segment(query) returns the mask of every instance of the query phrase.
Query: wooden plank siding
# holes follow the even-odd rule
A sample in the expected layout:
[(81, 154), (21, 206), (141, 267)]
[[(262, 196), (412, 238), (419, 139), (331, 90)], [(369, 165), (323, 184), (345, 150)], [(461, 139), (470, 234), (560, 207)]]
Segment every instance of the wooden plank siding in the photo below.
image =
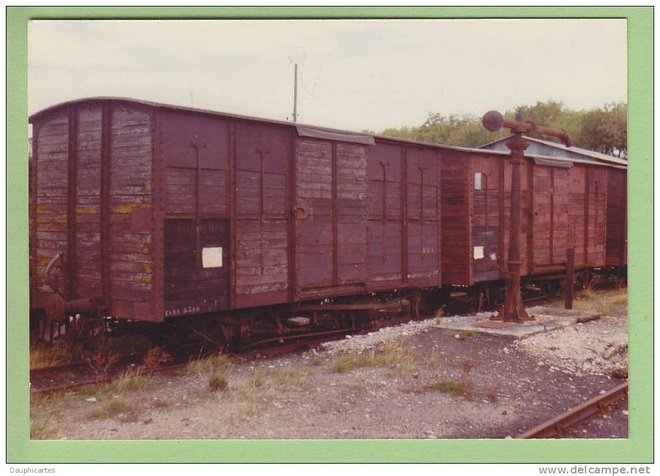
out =
[(441, 152), (441, 195), (442, 233), (441, 245), (442, 255), (442, 284), (466, 285), (471, 283), (472, 240), (470, 211), (471, 207), (471, 192), (473, 176), (470, 158), (468, 154), (453, 152)]
[(333, 190), (333, 147), (331, 142), (315, 139), (298, 138), (296, 142), (296, 206), (297, 214), (295, 243), (296, 241), (296, 270), (297, 296), (313, 295), (315, 289), (332, 287), (334, 279), (333, 225), (332, 218)]
[[(160, 158), (162, 182), (163, 250), (164, 257), (163, 288), (164, 315), (168, 317), (194, 313), (213, 312), (230, 308), (230, 292), (231, 258), (228, 184), (230, 156), (229, 121), (218, 118), (163, 111), (158, 114), (160, 145)], [(205, 262), (205, 252), (214, 254), (217, 259), (212, 266)]]
[(607, 171), (600, 168), (585, 166), (577, 166), (569, 169), (568, 233), (568, 246), (575, 248), (575, 265), (579, 268), (593, 266), (603, 266), (605, 262), (607, 207)]
[(611, 169), (607, 171), (607, 215), (606, 264), (609, 266), (622, 266), (627, 264), (627, 181), (626, 170), (619, 170)]
[(335, 285), (342, 287), (353, 287), (357, 290), (364, 290), (368, 279), (367, 256), (367, 194), (368, 190), (367, 169), (367, 154), (365, 145), (336, 142), (335, 149), (335, 208), (334, 212), (336, 232), (336, 270)]
[(568, 169), (564, 168), (535, 165), (530, 165), (533, 169), (533, 190), (534, 196), (532, 217), (534, 221), (532, 242), (533, 246), (533, 266), (527, 273), (556, 271), (564, 269), (567, 257), (568, 237)]
[(440, 208), (440, 166), (436, 151), (411, 147), (404, 148), (406, 169), (406, 196), (405, 217), (407, 259), (406, 282), (409, 286), (426, 287), (434, 287), (440, 285), (441, 277), (440, 255), (441, 251)]
[(367, 171), (367, 153), (365, 145), (300, 137), (296, 139), (295, 174), (295, 208), (296, 212), (295, 235), (296, 297), (301, 298), (323, 297), (365, 291), (368, 278), (367, 223), (368, 184)]
[(58, 290), (67, 299), (86, 297), (101, 298), (110, 315), (150, 320), (151, 315), (136, 315), (134, 306), (151, 303), (151, 226), (136, 224), (136, 209), (149, 210), (151, 205), (151, 148), (150, 121), (148, 112), (125, 105), (110, 105), (99, 100), (72, 106), (38, 118), (34, 124), (37, 133), (35, 171), (36, 175), (34, 237), (37, 288), (42, 286), (46, 264), (58, 253), (63, 253), (64, 258), (61, 270), (55, 274), (59, 277)]
[(250, 122), (237, 122), (235, 137), (235, 237), (235, 307), (248, 307), (286, 302), (288, 298), (288, 265), (288, 231), (289, 209), (288, 200), (290, 148), (290, 135), (285, 128)]
[(141, 108), (134, 108), (129, 105), (112, 105), (111, 110), (109, 159), (109, 234), (107, 242), (108, 248), (101, 252), (108, 254), (110, 289), (110, 311), (113, 316), (149, 320), (153, 318), (148, 311), (152, 296), (152, 239), (150, 221), (142, 222), (137, 218), (142, 214), (150, 214), (151, 206), (152, 150), (151, 135), (151, 117), (148, 111)]
[(377, 143), (368, 153), (368, 202), (367, 206), (369, 284), (371, 289), (382, 289), (402, 287), (404, 283), (403, 275), (402, 200), (402, 151), (399, 145)]
[(75, 239), (77, 244), (76, 265), (77, 275), (77, 287), (76, 291), (79, 296), (97, 296), (102, 279), (101, 258), (103, 251), (101, 247), (101, 142), (103, 113), (100, 105), (83, 106), (78, 109), (77, 154), (78, 161), (77, 168), (77, 193), (75, 209), (77, 222)]
[(472, 227), (471, 231), (472, 251), (470, 258), (472, 262), (472, 281), (487, 281), (500, 278), (500, 242), (502, 238), (500, 217), (501, 211), (500, 206), (501, 182), (500, 171), (500, 160), (484, 157), (475, 157), (472, 161), (472, 179), (470, 185), (473, 195), (471, 212), (472, 216)]
[[(34, 126), (36, 132), (35, 151), (35, 160), (36, 190), (34, 194), (35, 200), (35, 228), (33, 245), (36, 250), (36, 285), (39, 290), (45, 283), (45, 270), (50, 260), (59, 253), (64, 254), (67, 249), (67, 207), (69, 137), (69, 117), (66, 111), (59, 111), (46, 117)], [(67, 290), (63, 273), (55, 274), (59, 281), (52, 283), (65, 295), (73, 291)], [(66, 256), (62, 267), (66, 267)]]

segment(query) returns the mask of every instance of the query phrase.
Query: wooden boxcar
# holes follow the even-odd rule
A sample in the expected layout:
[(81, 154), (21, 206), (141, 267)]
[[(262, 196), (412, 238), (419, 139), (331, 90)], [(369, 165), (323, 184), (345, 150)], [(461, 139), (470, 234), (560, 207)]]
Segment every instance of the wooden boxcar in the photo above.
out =
[[(113, 317), (158, 322), (167, 318), (412, 288), (434, 288), (502, 279), (506, 265), (510, 171), (505, 152), (428, 144), (118, 98), (91, 98), (59, 104), (33, 115), (33, 152), (31, 172), (31, 256), (32, 306), (38, 308), (55, 290), (66, 301), (92, 297)], [(525, 162), (523, 183), (525, 275), (558, 271), (564, 266), (567, 246), (575, 247), (578, 267), (602, 266), (626, 249), (617, 238), (625, 228), (625, 170), (610, 171), (601, 164), (586, 164), (555, 158), (531, 157)], [(60, 255), (59, 271), (47, 277), (47, 269)], [(609, 196), (618, 196), (618, 208), (606, 209)], [(611, 233), (604, 231), (610, 221), (619, 227)]]
[(97, 98), (59, 104), (32, 116), (34, 153), (32, 210), (36, 225), (31, 229), (32, 272), (37, 290), (46, 284), (45, 267), (58, 253), (63, 256), (57, 289), (67, 301), (86, 297), (98, 299), (113, 317), (159, 322), (168, 317), (294, 302), (405, 287), (436, 287), (441, 285), (439, 188), (440, 174), (438, 148), (383, 140), (376, 144), (372, 136), (174, 107), (125, 99)]

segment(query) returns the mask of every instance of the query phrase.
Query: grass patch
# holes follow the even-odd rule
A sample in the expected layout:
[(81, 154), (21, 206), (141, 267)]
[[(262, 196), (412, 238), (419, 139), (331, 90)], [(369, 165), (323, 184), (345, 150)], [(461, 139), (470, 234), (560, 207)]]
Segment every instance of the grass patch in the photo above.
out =
[(471, 330), (463, 330), (459, 332), (457, 339), (460, 340), (468, 340), (477, 336), (481, 335), (482, 333), (481, 331)]
[(427, 388), (435, 390), (452, 395), (457, 397), (464, 396), (468, 395), (472, 389), (472, 385), (466, 382), (446, 381), (438, 381), (428, 385)]
[(396, 342), (389, 342), (380, 350), (372, 350), (361, 353), (351, 353), (340, 357), (331, 364), (330, 371), (337, 373), (345, 373), (356, 368), (365, 367), (388, 366), (392, 366), (404, 373), (409, 372), (412, 368), (412, 357), (409, 351)]
[(153, 385), (154, 379), (150, 375), (146, 375), (140, 368), (135, 369), (130, 369), (123, 372), (119, 377), (115, 379), (109, 384), (108, 389), (111, 391), (119, 393), (130, 390), (141, 390)]
[(426, 360), (427, 364), (432, 367), (438, 366), (440, 359), (435, 349), (431, 352), (431, 354)]
[(74, 392), (75, 395), (86, 397), (95, 396), (99, 391), (98, 387), (94, 385), (90, 385), (86, 386), (77, 388)]
[(42, 407), (46, 408), (52, 406), (54, 402), (64, 399), (67, 395), (67, 390), (59, 390), (48, 394), (35, 392), (30, 392), (30, 405), (36, 407)]
[(213, 354), (211, 356), (189, 362), (184, 369), (185, 373), (192, 374), (213, 374), (231, 369), (233, 363), (227, 355), (221, 354)]
[(627, 289), (623, 288), (610, 290), (598, 290), (588, 287), (578, 293), (574, 301), (574, 309), (587, 312), (595, 312), (604, 316), (621, 315), (625, 315), (627, 311)]
[(227, 380), (223, 375), (214, 374), (209, 377), (208, 382), (208, 387), (210, 391), (221, 392), (227, 389), (229, 384)]
[(281, 367), (273, 370), (271, 376), (273, 384), (277, 387), (286, 387), (292, 384), (296, 384), (302, 387), (306, 382), (305, 375), (301, 374), (301, 372), (294, 368), (290, 367)]
[(264, 384), (264, 379), (261, 373), (257, 370), (256, 370), (250, 382), (251, 387), (256, 388), (261, 388)]
[(88, 419), (103, 419), (118, 418), (127, 421), (137, 421), (137, 408), (122, 397), (118, 397), (112, 399), (100, 408), (93, 411), (88, 414)]
[(30, 369), (45, 367), (63, 363), (72, 360), (73, 356), (69, 346), (61, 344), (50, 345), (40, 342), (30, 347)]

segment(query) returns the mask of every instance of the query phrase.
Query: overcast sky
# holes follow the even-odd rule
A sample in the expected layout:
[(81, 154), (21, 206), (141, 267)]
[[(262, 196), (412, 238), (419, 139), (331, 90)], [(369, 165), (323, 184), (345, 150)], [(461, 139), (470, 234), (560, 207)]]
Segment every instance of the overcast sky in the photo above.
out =
[(120, 96), (282, 120), (290, 119), (293, 107), (293, 64), (299, 63), (299, 122), (355, 130), (421, 125), (428, 113), (481, 115), (491, 109), (505, 110), (515, 106), (553, 99), (578, 109), (604, 106), (605, 102), (626, 101), (626, 20), (552, 20), (464, 20), (160, 21), (31, 21), (29, 27), (29, 113), (63, 101), (88, 96)]

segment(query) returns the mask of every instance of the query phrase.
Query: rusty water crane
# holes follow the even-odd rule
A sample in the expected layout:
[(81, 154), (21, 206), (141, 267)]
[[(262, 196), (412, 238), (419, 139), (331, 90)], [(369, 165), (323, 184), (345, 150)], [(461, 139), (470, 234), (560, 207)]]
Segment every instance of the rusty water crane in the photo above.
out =
[(483, 116), (482, 123), (487, 130), (494, 132), (504, 127), (510, 129), (513, 135), (506, 145), (511, 150), (510, 161), (512, 167), (510, 236), (508, 253), (505, 298), (504, 307), (491, 319), (509, 322), (522, 322), (526, 320), (534, 320), (526, 312), (523, 305), (520, 285), (522, 262), (520, 248), (521, 220), (521, 168), (524, 157), (524, 152), (530, 144), (523, 138), (522, 133), (545, 135), (560, 138), (568, 148), (572, 145), (570, 138), (565, 131), (539, 126), (530, 121), (523, 121), (522, 114), (518, 112), (514, 120), (506, 119), (498, 111), (489, 111)]

